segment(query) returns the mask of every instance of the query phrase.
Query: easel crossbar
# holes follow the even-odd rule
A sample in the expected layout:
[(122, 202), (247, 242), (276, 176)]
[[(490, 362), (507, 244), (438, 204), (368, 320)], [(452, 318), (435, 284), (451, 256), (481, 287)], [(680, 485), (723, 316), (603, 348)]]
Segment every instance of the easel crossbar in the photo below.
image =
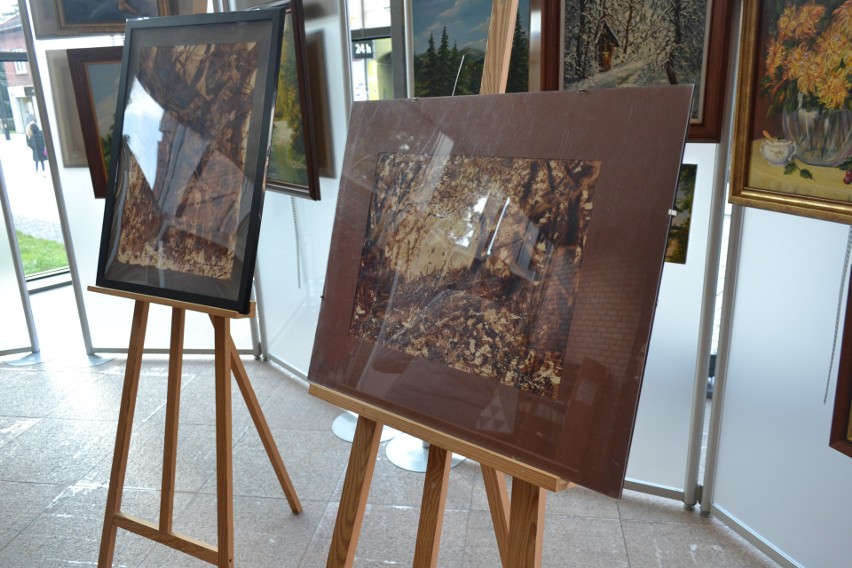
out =
[(159, 543), (209, 563), (218, 564), (218, 549), (203, 542), (178, 533), (160, 531), (158, 527), (144, 520), (122, 513), (118, 513), (113, 516), (113, 521), (117, 527)]
[(555, 475), (481, 447), (473, 443), (460, 439), (357, 399), (343, 393), (312, 383), (309, 388), (310, 394), (337, 406), (380, 423), (400, 430), (434, 445), (462, 455), (496, 470), (524, 480), (541, 488), (556, 492), (566, 489), (574, 484)]

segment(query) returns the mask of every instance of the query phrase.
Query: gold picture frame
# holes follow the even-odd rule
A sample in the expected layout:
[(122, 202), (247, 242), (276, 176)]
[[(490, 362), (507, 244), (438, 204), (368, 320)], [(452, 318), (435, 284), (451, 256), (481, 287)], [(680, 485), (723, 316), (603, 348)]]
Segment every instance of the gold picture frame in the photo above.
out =
[[(852, 56), (852, 33), (840, 30), (841, 20), (851, 16), (849, 5), (823, 0), (814, 1), (788, 0), (781, 5), (763, 0), (745, 3), (732, 159), (731, 203), (844, 223), (852, 222), (852, 174), (844, 173), (852, 169), (852, 114), (848, 84), (850, 77), (848, 67), (831, 66), (831, 58)], [(834, 80), (847, 84), (837, 94), (832, 87)], [(808, 68), (807, 60), (825, 69)], [(840, 43), (828, 45), (836, 39)]]

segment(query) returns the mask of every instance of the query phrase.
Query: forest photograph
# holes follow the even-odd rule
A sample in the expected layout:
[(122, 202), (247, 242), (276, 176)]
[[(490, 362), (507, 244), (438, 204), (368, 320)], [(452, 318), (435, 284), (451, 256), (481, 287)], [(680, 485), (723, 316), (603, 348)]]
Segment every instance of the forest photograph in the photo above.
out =
[(563, 85), (565, 89), (571, 90), (633, 86), (672, 85), (694, 84), (696, 89), (693, 107), (693, 117), (701, 120), (701, 93), (704, 86), (703, 68), (711, 0), (566, 0), (564, 7)]
[[(415, 97), (423, 97), (479, 94), (492, 6), (491, 0), (413, 0), (412, 13), (413, 20)], [(519, 0), (506, 92), (528, 92), (530, 9), (528, 0)]]
[(309, 177), (306, 159), (306, 143), (303, 128), (297, 62), (297, 55), (293, 20), (289, 15), (285, 19), (281, 55), (274, 114), (270, 155), (267, 177), (271, 181), (290, 185), (307, 186), (309, 182)]
[(545, 397), (557, 397), (576, 295), (578, 290), (587, 232), (592, 217), (594, 189), (601, 168), (598, 161), (397, 154), (379, 155), (349, 333), (355, 337)]

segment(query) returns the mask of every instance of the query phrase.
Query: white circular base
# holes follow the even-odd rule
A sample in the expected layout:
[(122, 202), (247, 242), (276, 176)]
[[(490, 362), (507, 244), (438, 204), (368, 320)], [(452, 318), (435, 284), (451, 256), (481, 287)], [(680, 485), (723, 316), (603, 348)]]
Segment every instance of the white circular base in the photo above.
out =
[[(399, 468), (409, 471), (416, 472), (425, 472), (427, 468), (429, 444), (419, 439), (404, 433), (401, 433), (388, 443), (386, 450), (386, 455), (389, 461)], [(455, 467), (464, 461), (466, 458), (456, 454), (452, 454), (451, 461), (451, 467)]]
[[(344, 441), (352, 443), (358, 419), (358, 415), (350, 411), (346, 411), (336, 417), (332, 424), (332, 431), (336, 436)], [(382, 429), (380, 441), (383, 442), (391, 439), (401, 433), (398, 430), (385, 426)]]

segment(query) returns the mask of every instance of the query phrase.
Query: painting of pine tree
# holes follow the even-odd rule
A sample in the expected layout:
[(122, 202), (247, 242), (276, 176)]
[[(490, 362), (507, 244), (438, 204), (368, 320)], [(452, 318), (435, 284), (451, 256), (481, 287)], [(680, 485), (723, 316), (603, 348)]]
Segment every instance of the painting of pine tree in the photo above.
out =
[[(565, 0), (564, 16), (563, 87), (571, 90), (631, 86), (694, 84), (696, 88), (696, 102), (700, 101), (703, 77), (702, 67), (705, 54), (711, 0)], [(700, 119), (700, 104), (693, 104), (693, 116)]]
[[(463, 95), (479, 93), (492, 5), (491, 0), (413, 0), (415, 96), (420, 97)], [(519, 0), (507, 86), (507, 92), (524, 92), (528, 90), (528, 74), (530, 14), (529, 0)]]

